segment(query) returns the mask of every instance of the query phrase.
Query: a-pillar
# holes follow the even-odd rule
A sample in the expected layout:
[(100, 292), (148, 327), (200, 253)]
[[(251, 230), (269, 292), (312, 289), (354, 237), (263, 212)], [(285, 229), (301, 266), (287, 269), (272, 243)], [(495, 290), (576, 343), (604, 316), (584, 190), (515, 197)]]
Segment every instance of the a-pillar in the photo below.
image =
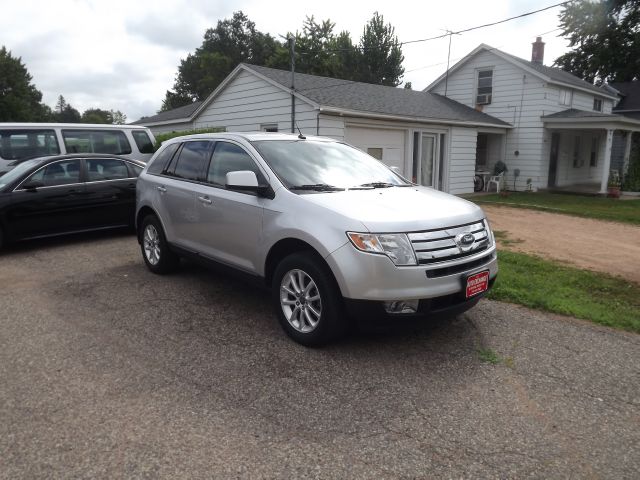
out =
[(606, 140), (603, 165), (600, 194), (607, 194), (607, 187), (610, 170), (611, 162), (612, 145), (613, 137), (613, 129), (606, 129)]

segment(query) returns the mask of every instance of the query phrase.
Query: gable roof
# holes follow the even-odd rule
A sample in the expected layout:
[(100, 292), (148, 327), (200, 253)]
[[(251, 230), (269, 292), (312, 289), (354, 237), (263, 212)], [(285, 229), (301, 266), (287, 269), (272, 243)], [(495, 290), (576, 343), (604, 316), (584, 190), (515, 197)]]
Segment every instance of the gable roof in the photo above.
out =
[[(449, 69), (449, 75), (450, 75), (464, 65), (472, 58), (482, 51), (488, 51), (542, 79), (547, 82), (575, 88), (613, 99), (617, 99), (616, 95), (608, 90), (594, 85), (572, 74), (558, 68), (547, 66), (526, 60), (502, 51), (485, 44), (481, 44), (466, 56)], [(446, 77), (446, 72), (424, 90), (429, 91), (442, 81)]]
[(181, 119), (188, 121), (191, 116), (203, 102), (201, 101), (197, 101), (191, 104), (173, 109), (161, 112), (155, 115), (147, 117), (143, 117), (136, 121), (130, 123), (132, 124), (145, 124), (161, 122), (166, 122)]
[(640, 112), (640, 81), (633, 81), (629, 82), (616, 82), (609, 84), (621, 93), (622, 99), (614, 109), (614, 111), (626, 112), (629, 111), (636, 111)]

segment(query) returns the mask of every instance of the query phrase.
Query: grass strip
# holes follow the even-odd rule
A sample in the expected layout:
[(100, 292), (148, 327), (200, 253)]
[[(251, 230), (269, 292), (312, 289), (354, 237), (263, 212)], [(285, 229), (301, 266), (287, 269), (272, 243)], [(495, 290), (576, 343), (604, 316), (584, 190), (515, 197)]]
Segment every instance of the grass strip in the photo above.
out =
[(488, 298), (495, 300), (519, 304), (532, 308), (588, 320), (603, 325), (634, 332), (640, 333), (640, 285), (616, 277), (563, 265), (531, 255), (501, 250), (498, 254), (500, 271), (496, 282)]

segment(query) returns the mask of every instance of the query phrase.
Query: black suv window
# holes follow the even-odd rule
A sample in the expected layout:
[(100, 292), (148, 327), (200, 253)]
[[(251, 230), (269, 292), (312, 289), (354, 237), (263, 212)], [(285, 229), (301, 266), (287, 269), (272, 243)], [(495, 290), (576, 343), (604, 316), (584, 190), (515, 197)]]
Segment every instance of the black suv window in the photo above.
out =
[(149, 166), (146, 173), (157, 175), (163, 173), (170, 161), (174, 155), (180, 144), (176, 143), (168, 146), (162, 150)]
[(124, 161), (113, 159), (87, 159), (86, 162), (88, 174), (88, 181), (113, 180), (129, 178), (129, 173), (127, 167)]
[(253, 171), (258, 178), (259, 183), (265, 183), (260, 181), (263, 177), (260, 171), (254, 161), (244, 149), (234, 144), (226, 142), (217, 142), (209, 168), (207, 179), (209, 183), (222, 186), (226, 185), (226, 173), (234, 171)]
[(204, 170), (206, 162), (207, 162), (211, 152), (211, 142), (207, 141), (190, 141), (184, 143), (182, 148), (178, 155), (178, 158), (174, 161), (175, 165), (171, 170), (170, 174), (177, 177), (192, 180), (201, 180), (201, 174)]
[(146, 131), (142, 130), (134, 130), (131, 132), (140, 153), (146, 154), (150, 153), (154, 153), (154, 147), (149, 136)]

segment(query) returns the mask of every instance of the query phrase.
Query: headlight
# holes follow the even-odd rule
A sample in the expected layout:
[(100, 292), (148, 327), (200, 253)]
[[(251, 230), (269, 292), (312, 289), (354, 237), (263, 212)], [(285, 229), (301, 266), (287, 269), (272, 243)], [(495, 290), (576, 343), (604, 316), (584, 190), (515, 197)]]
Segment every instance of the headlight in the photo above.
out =
[(405, 266), (408, 265), (417, 265), (417, 263), (413, 248), (406, 234), (371, 234), (347, 232), (348, 237), (357, 249), (365, 252), (386, 255), (397, 265)]
[(488, 218), (485, 217), (484, 221), (489, 241), (489, 246), (491, 246), (495, 244), (495, 238), (489, 222)]

